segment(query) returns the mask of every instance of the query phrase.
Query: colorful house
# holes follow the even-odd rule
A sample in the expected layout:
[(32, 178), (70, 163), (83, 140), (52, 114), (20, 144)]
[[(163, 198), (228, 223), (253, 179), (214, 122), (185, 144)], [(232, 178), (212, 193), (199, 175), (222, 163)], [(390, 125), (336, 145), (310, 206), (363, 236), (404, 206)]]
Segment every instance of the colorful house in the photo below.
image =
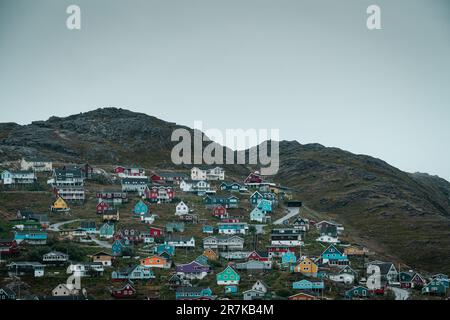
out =
[(213, 234), (214, 232), (214, 227), (209, 225), (204, 225), (202, 228), (202, 233), (207, 234)]
[(113, 256), (121, 256), (125, 254), (129, 249), (128, 247), (122, 239), (118, 239), (114, 241), (112, 245), (112, 252)]
[(446, 284), (442, 281), (438, 279), (434, 279), (430, 282), (426, 285), (426, 286), (422, 288), (422, 294), (442, 295), (445, 295), (447, 290), (447, 288)]
[(238, 287), (234, 285), (229, 285), (224, 287), (224, 293), (227, 294), (237, 294), (238, 292)]
[(206, 256), (202, 255), (201, 255), (197, 257), (194, 261), (206, 266), (208, 266), (208, 258)]
[(138, 200), (140, 201), (136, 203), (133, 210), (134, 215), (140, 216), (143, 215), (148, 215), (150, 212), (149, 204), (148, 206), (143, 200)]
[(99, 232), (100, 238), (104, 238), (109, 239), (113, 237), (114, 233), (114, 224), (106, 223), (105, 223), (100, 227)]
[(157, 245), (154, 249), (154, 252), (158, 255), (160, 255), (165, 252), (172, 256), (175, 254), (175, 247), (171, 245), (165, 244), (159, 244), (161, 245)]
[(235, 196), (226, 197), (226, 198), (210, 196), (206, 196), (204, 199), (204, 203), (206, 208), (213, 208), (219, 205), (220, 205), (226, 208), (237, 208), (239, 203), (239, 198)]
[(212, 290), (208, 287), (209, 288), (193, 287), (181, 287), (176, 289), (176, 300), (211, 300), (214, 298), (212, 292)]
[(237, 222), (232, 222), (228, 223), (218, 223), (218, 233), (221, 234), (243, 234), (245, 235), (248, 229), (249, 228), (247, 223)]
[(361, 286), (357, 286), (345, 292), (345, 296), (347, 299), (360, 298), (366, 298), (370, 296), (370, 293), (368, 288)]
[(96, 212), (97, 214), (101, 214), (105, 211), (110, 207), (108, 203), (106, 201), (103, 201), (99, 202), (96, 206)]
[(202, 279), (207, 276), (207, 275), (210, 271), (210, 267), (208, 266), (203, 265), (195, 261), (185, 264), (181, 264), (176, 266), (176, 273), (183, 276), (184, 278), (192, 280), (193, 279)]
[(216, 275), (217, 284), (220, 285), (238, 285), (240, 281), (240, 276), (231, 266), (227, 266), (224, 270)]
[(80, 229), (84, 231), (88, 234), (94, 234), (98, 231), (97, 230), (95, 221), (82, 221), (81, 224)]
[(251, 211), (250, 216), (250, 221), (255, 221), (261, 223), (266, 223), (267, 219), (266, 212), (257, 207), (256, 207)]
[(140, 280), (147, 280), (155, 278), (152, 268), (146, 267), (139, 265), (135, 265), (137, 266), (132, 266), (122, 270), (112, 272), (112, 280), (115, 281), (119, 281)]
[(272, 202), (269, 200), (265, 199), (261, 199), (258, 203), (256, 207), (262, 211), (266, 213), (268, 213), (272, 212)]
[(294, 272), (299, 273), (301, 273), (307, 276), (316, 277), (317, 277), (318, 269), (318, 265), (311, 260), (310, 258), (306, 257), (304, 257), (294, 268)]
[(316, 295), (303, 292), (301, 292), (294, 295), (288, 297), (288, 300), (317, 300), (318, 298)]
[(322, 281), (312, 281), (306, 280), (305, 279), (293, 283), (292, 285), (293, 289), (300, 290), (319, 290), (324, 289), (324, 282)]
[(203, 253), (204, 256), (208, 258), (208, 260), (214, 261), (218, 259), (218, 255), (215, 251), (210, 248), (206, 248)]
[(426, 280), (418, 273), (412, 271), (408, 271), (406, 272), (400, 272), (399, 275), (400, 286), (403, 288), (412, 288), (417, 287), (421, 288), (425, 286), (426, 284)]
[(221, 219), (228, 217), (228, 215), (227, 211), (225, 207), (221, 205), (218, 205), (213, 208), (213, 212), (212, 215)]
[(129, 283), (128, 283), (123, 286), (124, 287), (112, 289), (111, 293), (114, 298), (120, 299), (131, 298), (135, 297), (136, 293), (136, 289)]
[(251, 252), (250, 253), (247, 257), (247, 260), (252, 260), (265, 262), (269, 261), (268, 253), (264, 251), (257, 251), (255, 250)]
[(349, 264), (349, 261), (347, 256), (343, 254), (332, 244), (331, 244), (322, 252), (321, 257), (323, 263), (327, 263), (330, 265), (345, 265)]
[(148, 257), (147, 257), (140, 260), (140, 264), (141, 266), (157, 268), (163, 268), (165, 269), (170, 268), (171, 263), (166, 259), (163, 257), (156, 255)]
[(289, 265), (294, 264), (297, 262), (297, 258), (295, 252), (289, 251), (287, 251), (283, 253), (281, 257), (281, 261), (282, 265)]
[(62, 197), (58, 196), (51, 206), (51, 211), (54, 212), (66, 212), (70, 211), (70, 208), (67, 203)]
[(245, 188), (245, 187), (236, 182), (230, 183), (229, 183), (224, 182), (220, 184), (219, 189), (223, 191), (239, 192)]
[(31, 230), (29, 231), (14, 231), (14, 240), (16, 243), (20, 243), (23, 241), (30, 244), (45, 244), (47, 240), (48, 236), (47, 232), (43, 231), (35, 231)]
[(176, 206), (175, 215), (184, 215), (189, 213), (189, 207), (182, 201), (180, 201)]

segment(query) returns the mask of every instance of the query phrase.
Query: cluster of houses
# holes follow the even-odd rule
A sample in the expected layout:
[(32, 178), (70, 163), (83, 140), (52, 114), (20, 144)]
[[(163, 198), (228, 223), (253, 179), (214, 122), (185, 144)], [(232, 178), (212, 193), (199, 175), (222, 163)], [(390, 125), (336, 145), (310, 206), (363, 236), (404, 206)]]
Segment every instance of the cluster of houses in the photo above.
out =
[[(177, 300), (209, 300), (230, 297), (254, 300), (282, 298), (277, 292), (262, 280), (271, 272), (286, 272), (292, 280), (285, 285), (291, 294), (285, 298), (292, 300), (309, 300), (324, 299), (328, 288), (334, 288), (338, 297), (349, 299), (361, 299), (383, 295), (389, 287), (396, 286), (408, 290), (419, 287), (422, 294), (446, 295), (449, 288), (448, 276), (440, 274), (426, 278), (413, 270), (399, 271), (392, 262), (367, 260), (371, 253), (364, 247), (342, 243), (343, 225), (333, 221), (316, 222), (301, 215), (301, 202), (293, 200), (289, 189), (265, 180), (258, 172), (251, 173), (241, 182), (226, 182), (223, 168), (192, 168), (190, 174), (160, 171), (147, 176), (145, 169), (138, 166), (116, 166), (113, 171), (120, 180), (121, 190), (98, 191), (94, 194), (97, 202), (92, 220), (82, 220), (78, 228), (49, 231), (49, 216), (21, 210), (12, 222), (14, 239), (0, 241), (0, 257), (13, 257), (20, 254), (21, 243), (39, 245), (46, 244), (49, 232), (58, 232), (59, 239), (77, 240), (81, 242), (92, 242), (97, 236), (102, 241), (110, 244), (110, 248), (90, 255), (87, 263), (72, 261), (67, 253), (51, 251), (43, 255), (41, 261), (9, 261), (6, 267), (11, 276), (30, 275), (37, 278), (45, 277), (47, 269), (57, 266), (66, 266), (67, 274), (82, 278), (105, 274), (110, 274), (111, 284), (110, 293), (113, 298), (136, 298), (138, 294), (135, 283), (154, 281), (160, 271), (168, 273), (167, 284)], [(71, 203), (82, 203), (86, 201), (85, 181), (91, 177), (94, 171), (89, 165), (53, 168), (51, 163), (23, 159), (23, 169), (33, 173), (35, 179), (36, 172), (49, 172), (52, 176), (48, 182), (52, 187), (55, 199), (50, 208), (51, 212), (69, 212)], [(61, 283), (51, 290), (52, 297), (86, 297), (86, 291), (72, 284)], [(126, 203), (132, 203), (132, 212), (122, 212), (143, 223), (140, 229), (120, 226), (119, 210)], [(161, 228), (153, 224), (159, 219), (153, 208), (160, 205), (174, 207), (172, 219)], [(272, 215), (283, 213), (284, 207), (298, 207), (298, 214), (286, 220), (284, 224), (272, 225)], [(305, 251), (308, 234), (319, 234), (315, 241), (322, 249), (319, 255), (307, 255)], [(202, 205), (202, 215), (192, 208), (190, 202), (181, 200), (171, 204), (175, 198), (175, 189), (178, 194), (193, 197)], [(17, 295), (9, 288), (0, 288), (0, 299), (16, 299)], [(174, 257), (189, 252), (202, 253), (181, 263)], [(187, 226), (198, 224), (199, 234), (188, 234)], [(257, 235), (266, 235), (267, 243), (257, 245)], [(11, 171), (3, 171), (2, 180), (14, 179)], [(197, 286), (198, 280), (210, 280), (210, 286)], [(255, 279), (250, 288), (247, 283), (242, 290), (243, 280)], [(125, 267), (116, 267), (121, 260), (131, 262)], [(359, 268), (354, 268), (351, 261), (358, 261)]]

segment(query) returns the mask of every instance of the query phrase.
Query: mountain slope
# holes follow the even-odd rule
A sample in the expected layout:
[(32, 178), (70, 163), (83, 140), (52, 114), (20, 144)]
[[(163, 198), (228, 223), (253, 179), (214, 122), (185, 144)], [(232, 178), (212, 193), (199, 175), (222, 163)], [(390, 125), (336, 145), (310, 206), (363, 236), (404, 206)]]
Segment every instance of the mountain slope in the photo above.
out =
[(327, 148), (317, 144), (302, 145), (297, 142), (281, 142), (280, 147), (281, 166), (277, 178), (287, 184), (296, 188), (302, 198), (307, 199), (308, 205), (319, 211), (325, 212), (345, 224), (353, 237), (358, 241), (381, 250), (386, 254), (413, 266), (419, 266), (429, 271), (450, 270), (450, 200), (449, 196), (450, 184), (443, 179), (422, 174), (409, 174), (401, 171), (378, 159), (362, 155), (357, 155), (335, 148)]
[[(281, 141), (280, 146), (280, 169), (274, 179), (282, 184), (295, 188), (299, 196), (309, 207), (345, 224), (351, 238), (381, 252), (388, 258), (418, 267), (431, 272), (450, 272), (450, 184), (443, 179), (423, 174), (409, 174), (395, 168), (383, 161), (369, 156), (357, 155), (335, 148), (328, 148), (318, 144), (303, 145), (294, 141)], [(37, 155), (49, 157), (55, 160), (81, 163), (87, 161), (93, 164), (128, 164), (137, 163), (147, 167), (174, 168), (169, 157), (173, 144), (170, 140), (173, 129), (182, 127), (150, 116), (121, 109), (105, 108), (64, 118), (53, 117), (46, 121), (37, 121), (25, 126), (14, 124), (0, 124), (0, 161), (17, 159), (23, 155)], [(226, 170), (242, 178), (251, 166), (226, 166)]]

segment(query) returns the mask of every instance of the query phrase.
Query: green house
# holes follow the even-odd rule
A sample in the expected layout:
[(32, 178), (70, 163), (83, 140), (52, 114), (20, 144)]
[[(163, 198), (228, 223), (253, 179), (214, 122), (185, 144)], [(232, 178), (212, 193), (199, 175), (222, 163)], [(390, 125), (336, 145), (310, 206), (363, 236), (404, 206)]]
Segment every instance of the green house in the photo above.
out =
[(114, 224), (106, 223), (102, 225), (99, 230), (99, 234), (101, 238), (106, 238), (108, 239), (113, 237), (114, 233)]
[(368, 288), (361, 286), (357, 286), (345, 292), (345, 296), (347, 299), (360, 298), (366, 298), (370, 296), (370, 293)]
[(434, 279), (424, 287), (422, 289), (422, 294), (427, 294), (444, 295), (446, 294), (446, 290), (447, 288), (443, 281), (442, 281), (438, 279)]
[(231, 266), (227, 266), (224, 270), (216, 275), (217, 284), (220, 285), (238, 285), (240, 280), (240, 276)]

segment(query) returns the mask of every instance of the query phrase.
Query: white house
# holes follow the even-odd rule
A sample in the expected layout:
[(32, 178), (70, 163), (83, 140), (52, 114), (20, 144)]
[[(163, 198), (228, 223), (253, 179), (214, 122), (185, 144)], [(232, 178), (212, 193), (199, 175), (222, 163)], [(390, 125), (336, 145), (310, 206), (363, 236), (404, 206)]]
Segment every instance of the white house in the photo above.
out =
[(183, 179), (180, 183), (180, 189), (184, 192), (196, 193), (196, 194), (200, 195), (211, 194), (215, 193), (215, 190), (211, 188), (211, 187), (210, 183), (205, 180), (198, 180), (198, 181)]
[(22, 185), (31, 184), (35, 183), (36, 179), (36, 174), (32, 171), (14, 171), (4, 170), (1, 175), (1, 178), (4, 185)]
[(65, 296), (69, 296), (78, 295), (80, 290), (76, 289), (75, 285), (71, 284), (59, 284), (59, 285), (55, 287), (52, 291), (52, 296), (61, 297)]
[(260, 292), (267, 293), (268, 289), (267, 285), (263, 282), (261, 280), (257, 280), (253, 286), (252, 287), (253, 290), (262, 291)]
[(176, 208), (175, 215), (179, 216), (180, 215), (184, 215), (189, 213), (189, 207), (182, 201), (180, 201), (176, 206)]
[(52, 165), (52, 161), (44, 159), (36, 158), (23, 158), (20, 160), (20, 164), (21, 170), (27, 171), (30, 170), (36, 172), (50, 172), (53, 170)]
[(195, 239), (194, 237), (186, 236), (173, 236), (169, 238), (168, 237), (165, 241), (165, 244), (174, 246), (175, 247), (191, 248), (195, 248)]
[(329, 275), (329, 279), (332, 281), (347, 284), (353, 284), (355, 277), (353, 274), (343, 273), (337, 273), (339, 274), (335, 274)]
[(325, 243), (336, 244), (340, 242), (340, 240), (336, 237), (331, 236), (327, 235), (322, 235), (316, 239), (316, 241)]
[(43, 255), (43, 261), (46, 262), (56, 262), (60, 263), (63, 262), (67, 262), (69, 258), (68, 254), (63, 253), (56, 251), (52, 251)]
[(202, 169), (197, 167), (193, 167), (191, 170), (191, 179), (194, 180), (225, 180), (225, 172), (222, 168), (218, 167), (217, 167), (210, 169)]
[(88, 275), (88, 271), (85, 265), (83, 264), (70, 264), (68, 268), (67, 269), (67, 274), (73, 274), (74, 277), (84, 277)]

